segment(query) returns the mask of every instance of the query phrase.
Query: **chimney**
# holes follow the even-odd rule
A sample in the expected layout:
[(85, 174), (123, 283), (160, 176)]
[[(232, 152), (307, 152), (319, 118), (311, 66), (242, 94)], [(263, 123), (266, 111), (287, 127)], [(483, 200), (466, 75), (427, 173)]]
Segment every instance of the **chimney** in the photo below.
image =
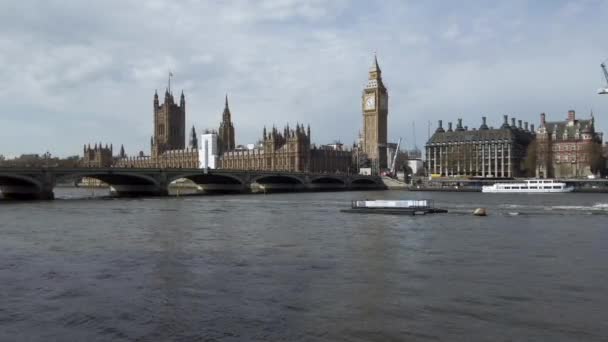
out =
[(438, 126), (436, 130), (436, 132), (442, 133), (445, 132), (442, 126), (442, 120), (438, 120)]
[(503, 115), (503, 123), (500, 128), (503, 129), (507, 129), (509, 128), (508, 119), (508, 115)]
[(452, 122), (449, 122), (448, 125), (448, 132), (452, 132)]
[(515, 118), (511, 118), (511, 127), (516, 128), (516, 120)]
[(535, 131), (535, 129), (533, 128), (535, 128), (533, 123), (532, 125), (531, 123), (530, 130), (530, 131), (534, 133)]
[(459, 118), (458, 121), (457, 125), (457, 129), (460, 129), (461, 131), (462, 127), (462, 118)]
[(524, 122), (525, 131), (529, 131), (529, 123), (528, 122)]
[(484, 115), (482, 118), (482, 124), (479, 128), (479, 130), (488, 130), (488, 127), (486, 123), (486, 118)]
[(571, 122), (575, 121), (575, 111), (573, 110), (569, 110), (568, 113), (568, 121)]
[(522, 120), (518, 120), (518, 128), (520, 129), (524, 128), (522, 126)]
[(545, 126), (546, 119), (546, 115), (545, 113), (541, 113), (540, 118), (540, 126), (543, 127)]

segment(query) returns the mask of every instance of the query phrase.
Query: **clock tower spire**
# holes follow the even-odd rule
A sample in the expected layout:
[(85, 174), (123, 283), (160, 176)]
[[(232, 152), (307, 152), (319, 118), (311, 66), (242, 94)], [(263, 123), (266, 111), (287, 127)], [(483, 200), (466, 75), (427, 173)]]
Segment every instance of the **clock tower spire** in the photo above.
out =
[(376, 55), (374, 55), (374, 60), (369, 72), (369, 80), (363, 92), (362, 97), (363, 125), (363, 151), (372, 162), (372, 168), (377, 172), (383, 169), (387, 168), (387, 127), (388, 105), (388, 95), (387, 90), (382, 81), (381, 70)]

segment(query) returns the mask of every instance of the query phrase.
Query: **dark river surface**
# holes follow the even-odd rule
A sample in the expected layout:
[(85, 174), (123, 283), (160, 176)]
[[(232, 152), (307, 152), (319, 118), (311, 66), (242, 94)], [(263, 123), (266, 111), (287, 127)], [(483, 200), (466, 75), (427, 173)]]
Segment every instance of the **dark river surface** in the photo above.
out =
[[(608, 194), (546, 194), (416, 193), (399, 191), (314, 193), (131, 199), (81, 199), (91, 194), (82, 190), (56, 189), (58, 200), (45, 202), (0, 202), (0, 341), (468, 341), (607, 341), (608, 337)], [(428, 198), (451, 213), (414, 217), (339, 213), (339, 209), (349, 207), (351, 199)], [(475, 207), (487, 207), (489, 217), (474, 217), (470, 213)]]

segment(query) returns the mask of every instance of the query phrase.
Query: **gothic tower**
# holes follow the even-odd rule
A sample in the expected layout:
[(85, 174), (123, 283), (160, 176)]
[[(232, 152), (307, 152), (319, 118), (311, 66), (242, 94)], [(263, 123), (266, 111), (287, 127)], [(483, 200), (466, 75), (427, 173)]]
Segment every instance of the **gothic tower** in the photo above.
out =
[(227, 96), (226, 94), (225, 103), (225, 107), (222, 116), (222, 120), (220, 124), (219, 131), (219, 144), (220, 154), (225, 152), (234, 150), (235, 146), (235, 139), (234, 128), (233, 124), (231, 120), (231, 114), (229, 109)]
[(362, 98), (363, 122), (363, 151), (372, 162), (373, 166), (379, 169), (385, 169), (387, 166), (387, 127), (388, 105), (388, 95), (387, 90), (382, 81), (381, 72), (376, 56), (374, 56), (374, 62), (369, 71), (369, 79), (367, 85), (363, 91)]
[(198, 148), (198, 141), (196, 131), (194, 126), (193, 124), (191, 131), (189, 144), (189, 148), (192, 149), (197, 150)]
[(185, 97), (182, 91), (179, 105), (174, 102), (173, 95), (168, 88), (165, 93), (164, 101), (162, 105), (159, 104), (159, 100), (157, 92), (155, 92), (154, 99), (154, 135), (151, 142), (151, 150), (152, 157), (157, 157), (166, 151), (171, 150), (181, 150), (185, 148), (186, 135), (185, 124)]

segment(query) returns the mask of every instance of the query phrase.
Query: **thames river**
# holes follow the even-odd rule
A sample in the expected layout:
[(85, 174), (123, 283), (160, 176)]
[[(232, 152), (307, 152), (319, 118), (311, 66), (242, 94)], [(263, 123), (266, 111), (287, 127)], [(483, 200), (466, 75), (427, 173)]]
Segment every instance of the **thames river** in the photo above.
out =
[[(433, 341), (604, 341), (608, 340), (608, 194), (580, 194), (500, 195), (475, 193), (347, 192), (128, 199), (89, 198), (91, 191), (57, 189), (58, 200), (45, 202), (0, 202), (0, 341)], [(415, 217), (339, 213), (352, 199), (427, 198), (450, 213)], [(469, 212), (478, 207), (488, 208), (489, 217), (474, 217)]]

